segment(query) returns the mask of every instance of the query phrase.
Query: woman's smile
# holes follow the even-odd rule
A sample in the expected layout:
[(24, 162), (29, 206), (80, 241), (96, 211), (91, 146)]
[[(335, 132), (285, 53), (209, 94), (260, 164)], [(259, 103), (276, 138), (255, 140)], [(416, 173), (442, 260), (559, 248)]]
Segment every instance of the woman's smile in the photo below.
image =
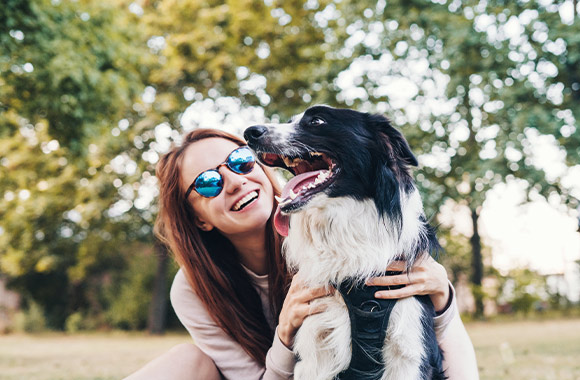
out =
[(253, 206), (259, 198), (260, 194), (259, 189), (249, 192), (238, 200), (231, 209), (233, 212), (239, 213), (247, 210)]

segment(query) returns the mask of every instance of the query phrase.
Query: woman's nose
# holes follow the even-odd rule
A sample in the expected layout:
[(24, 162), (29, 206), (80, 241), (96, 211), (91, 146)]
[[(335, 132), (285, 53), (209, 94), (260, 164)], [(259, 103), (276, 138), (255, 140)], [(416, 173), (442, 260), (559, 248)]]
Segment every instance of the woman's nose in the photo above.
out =
[(219, 169), (219, 171), (223, 178), (225, 191), (229, 193), (234, 193), (240, 189), (247, 181), (247, 178), (243, 175), (235, 173), (228, 168), (224, 166)]

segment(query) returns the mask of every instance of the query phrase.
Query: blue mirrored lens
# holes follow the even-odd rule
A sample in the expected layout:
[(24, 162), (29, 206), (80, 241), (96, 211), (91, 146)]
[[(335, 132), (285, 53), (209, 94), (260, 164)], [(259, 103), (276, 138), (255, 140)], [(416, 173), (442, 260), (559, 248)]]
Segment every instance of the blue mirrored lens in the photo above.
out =
[(200, 174), (197, 178), (195, 182), (195, 190), (201, 195), (207, 197), (213, 197), (218, 195), (221, 191), (223, 187), (223, 183), (222, 176), (215, 170), (209, 170)]
[(229, 156), (227, 162), (228, 167), (233, 171), (239, 174), (244, 174), (249, 173), (253, 169), (255, 162), (255, 158), (250, 149), (246, 147), (242, 147), (232, 152)]

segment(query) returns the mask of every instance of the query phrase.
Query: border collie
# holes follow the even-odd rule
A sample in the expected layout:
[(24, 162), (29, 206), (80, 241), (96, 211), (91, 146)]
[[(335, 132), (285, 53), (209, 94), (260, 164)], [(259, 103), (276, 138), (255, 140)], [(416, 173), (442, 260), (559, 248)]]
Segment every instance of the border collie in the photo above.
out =
[(365, 279), (385, 274), (386, 265), (395, 260), (405, 260), (409, 268), (427, 252), (433, 252), (439, 249), (434, 230), (426, 221), (420, 196), (409, 172), (409, 166), (417, 166), (417, 161), (403, 136), (383, 116), (319, 105), (312, 107), (284, 124), (268, 124), (249, 127), (243, 135), (263, 165), (286, 168), (295, 175), (284, 188), (275, 217), (276, 229), (286, 237), (283, 251), (288, 264), (307, 285), (338, 288), (334, 295), (312, 301), (326, 305), (325, 311), (305, 319), (295, 338), (293, 349), (298, 358), (294, 375), (295, 380), (365, 379), (400, 380), (445, 379), (441, 363), (442, 357), (433, 328), (434, 308), (428, 296), (411, 297), (398, 300), (377, 300), (373, 295), (377, 288), (364, 286)]

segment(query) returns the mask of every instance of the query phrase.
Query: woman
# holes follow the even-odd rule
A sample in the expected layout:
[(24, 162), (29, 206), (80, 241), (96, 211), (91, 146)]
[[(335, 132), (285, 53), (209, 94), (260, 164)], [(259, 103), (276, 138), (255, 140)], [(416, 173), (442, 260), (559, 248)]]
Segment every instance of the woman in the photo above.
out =
[[(274, 196), (281, 193), (271, 169), (254, 162), (242, 139), (218, 130), (200, 129), (187, 134), (181, 147), (174, 148), (160, 159), (156, 173), (160, 183), (160, 207), (155, 232), (171, 249), (181, 269), (176, 275), (171, 291), (171, 300), (178, 317), (193, 337), (195, 345), (186, 344), (176, 347), (132, 375), (128, 379), (287, 379), (292, 377), (295, 359), (291, 349), (294, 336), (304, 319), (323, 310), (311, 308), (309, 302), (316, 298), (328, 296), (330, 292), (322, 288), (307, 288), (289, 275), (280, 253), (281, 241), (271, 222), (277, 205)], [(375, 278), (372, 285), (405, 284), (404, 288), (376, 293), (379, 298), (397, 298), (429, 293), (438, 314), (435, 323), (439, 342), (446, 356), (444, 366), (450, 379), (478, 379), (473, 348), (457, 312), (452, 289), (448, 283), (445, 269), (430, 258), (415, 266), (409, 274)], [(403, 262), (390, 265), (388, 270), (404, 270)]]

